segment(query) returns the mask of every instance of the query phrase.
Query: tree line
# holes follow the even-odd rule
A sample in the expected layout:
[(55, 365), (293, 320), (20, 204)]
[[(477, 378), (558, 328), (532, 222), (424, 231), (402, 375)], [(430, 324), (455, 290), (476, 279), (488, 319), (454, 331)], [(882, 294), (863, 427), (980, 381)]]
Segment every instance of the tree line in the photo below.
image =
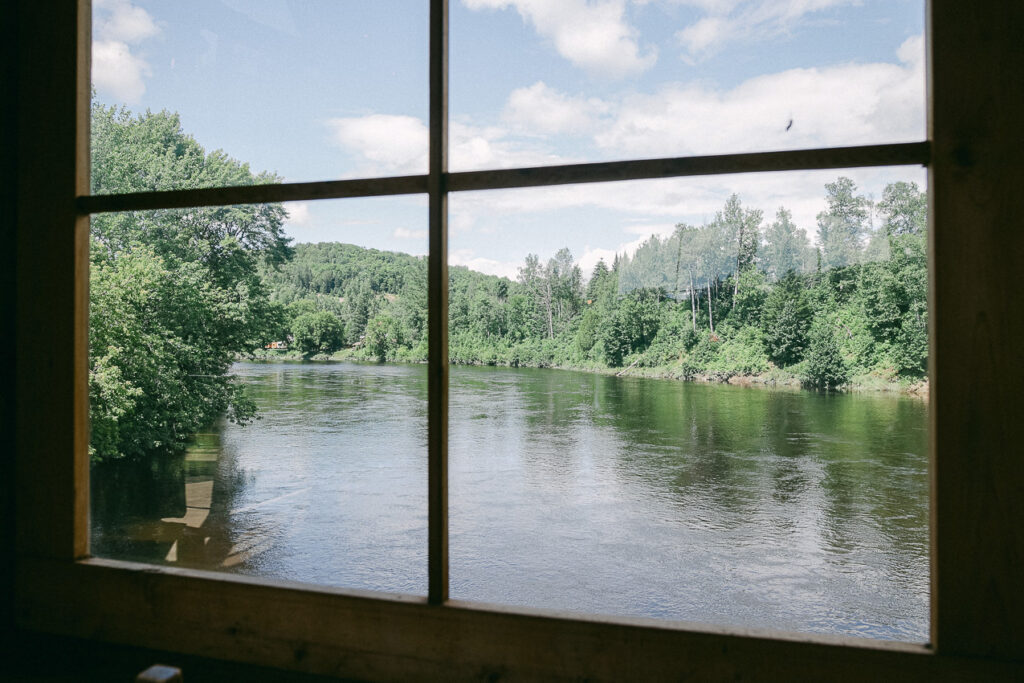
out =
[[(876, 377), (884, 381), (920, 380), (927, 368), (926, 197), (913, 182), (888, 184), (877, 204), (859, 193), (852, 179), (841, 177), (825, 186), (826, 210), (816, 217), (822, 243), (816, 247), (782, 207), (770, 223), (733, 194), (713, 220), (699, 227), (680, 223), (668, 237), (652, 236), (631, 255), (621, 254), (610, 265), (602, 261), (585, 277), (568, 249), (562, 249), (544, 263), (536, 254), (528, 255), (514, 280), (452, 267), (449, 278), (450, 360), (455, 363), (578, 368), (661, 368), (669, 376), (718, 378), (780, 371), (813, 387), (836, 388), (856, 377)], [(423, 258), (332, 243), (297, 245), (294, 258), (278, 270), (264, 266), (263, 275), (275, 301), (285, 304), (288, 322), (282, 330), (305, 355), (345, 350), (347, 356), (384, 361), (423, 361), (426, 357), (426, 264)]]

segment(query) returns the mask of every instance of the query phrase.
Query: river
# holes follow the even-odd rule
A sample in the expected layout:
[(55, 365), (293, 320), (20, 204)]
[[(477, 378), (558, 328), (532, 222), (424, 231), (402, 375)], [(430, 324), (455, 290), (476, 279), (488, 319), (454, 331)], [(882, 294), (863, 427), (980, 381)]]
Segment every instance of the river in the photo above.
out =
[[(574, 611), (924, 642), (928, 637), (929, 582), (927, 451), (927, 404), (917, 398), (861, 394), (834, 395), (533, 369), (451, 367), (450, 396), (450, 594), (456, 599)], [(183, 455), (142, 464), (97, 466), (93, 472), (93, 551), (96, 555), (365, 589), (423, 595), (426, 591), (426, 367), (340, 363), (239, 363), (234, 369), (260, 407), (262, 418), (249, 425), (219, 424)]]

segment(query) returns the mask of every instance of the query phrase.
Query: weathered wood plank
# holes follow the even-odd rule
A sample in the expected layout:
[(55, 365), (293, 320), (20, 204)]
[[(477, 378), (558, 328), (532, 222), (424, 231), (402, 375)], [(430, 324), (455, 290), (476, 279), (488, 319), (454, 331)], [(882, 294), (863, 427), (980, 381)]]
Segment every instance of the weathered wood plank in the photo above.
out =
[(931, 233), (932, 347), (931, 427), (933, 456), (933, 641), (940, 652), (1024, 658), (1024, 441), (1020, 432), (1024, 417), (1020, 388), (1024, 380), (1024, 304), (1019, 279), (1024, 267), (1024, 96), (1020, 74), (1024, 72), (1024, 3), (967, 3), (956, 0), (932, 0), (931, 84), (933, 161), (929, 180), (933, 221)]
[(307, 672), (374, 680), (643, 680), (932, 681), (955, 680), (1021, 680), (1024, 664), (937, 656), (923, 646), (826, 637), (775, 636), (754, 630), (695, 628), (646, 620), (610, 620), (467, 604), (430, 605), (423, 599), (326, 589), (317, 590), (256, 579), (177, 569), (160, 569), (111, 561), (91, 560), (74, 565), (50, 561), (35, 561), (20, 567), (19, 621), (27, 627), (98, 640), (129, 643)]

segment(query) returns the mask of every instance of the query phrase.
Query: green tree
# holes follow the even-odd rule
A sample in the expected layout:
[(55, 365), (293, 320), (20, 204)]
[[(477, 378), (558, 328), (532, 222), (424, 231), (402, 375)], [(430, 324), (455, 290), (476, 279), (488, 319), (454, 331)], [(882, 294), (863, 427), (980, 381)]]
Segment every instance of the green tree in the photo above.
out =
[(700, 231), (696, 228), (680, 222), (675, 227), (673, 238), (676, 254), (674, 283), (673, 290), (678, 301), (681, 287), (687, 287), (691, 316), (691, 331), (696, 334), (697, 328), (697, 301), (699, 281), (700, 263), (698, 255)]
[(793, 222), (791, 212), (780, 206), (775, 219), (765, 231), (765, 242), (761, 251), (761, 260), (762, 266), (772, 281), (778, 281), (790, 271), (801, 273), (807, 272), (812, 264), (813, 255), (807, 235), (805, 230), (797, 228)]
[(926, 228), (927, 216), (927, 199), (926, 194), (920, 191), (916, 183), (900, 181), (888, 185), (884, 188), (882, 199), (879, 203), (878, 207), (884, 219), (884, 229), (886, 234), (890, 236), (923, 234)]
[(661, 318), (659, 307), (660, 295), (656, 290), (637, 289), (622, 297), (614, 313), (602, 331), (602, 341), (608, 364), (612, 367), (622, 366), (624, 357), (632, 353), (645, 350), (653, 341), (657, 334)]
[(859, 259), (864, 240), (868, 232), (868, 212), (870, 203), (868, 199), (856, 193), (857, 186), (850, 178), (840, 177), (835, 182), (826, 184), (826, 199), (828, 210), (818, 214), (817, 218), (823, 263), (828, 267), (839, 267), (856, 263)]
[(925, 234), (902, 233), (889, 236), (889, 256), (886, 261), (868, 265), (861, 271), (857, 297), (863, 306), (869, 329), (876, 340), (884, 343), (892, 349), (892, 362), (900, 374), (912, 377), (922, 377), (927, 369), (928, 338), (927, 333), (927, 265)]
[(211, 288), (204, 268), (198, 264), (183, 264), (172, 267), (149, 246), (141, 246), (112, 259), (93, 241), (90, 289), (90, 451), (94, 459), (143, 456), (159, 449), (174, 449), (183, 446), (194, 432), (225, 411), (233, 421), (246, 422), (253, 414), (253, 407), (227, 373), (237, 348), (224, 340), (225, 328), (241, 328), (260, 321), (244, 319), (250, 312), (232, 300), (231, 293)]
[(733, 306), (735, 306), (739, 288), (739, 275), (754, 266), (757, 255), (757, 248), (760, 241), (760, 225), (763, 218), (763, 212), (755, 209), (744, 209), (738, 194), (731, 194), (722, 211), (717, 213), (711, 228), (719, 234), (720, 245), (723, 255), (728, 254), (732, 261), (731, 266), (721, 265), (722, 270), (733, 273)]
[(542, 330), (546, 330), (546, 335), (549, 339), (554, 337), (551, 283), (540, 263), (539, 257), (535, 254), (527, 254), (524, 266), (520, 267), (518, 273), (518, 281), (523, 287), (526, 293), (532, 300), (532, 308), (536, 313), (536, 319), (533, 325), (537, 335), (543, 334)]
[[(98, 214), (91, 221), (90, 365), (89, 370), (92, 428), (90, 448), (95, 459), (135, 456), (181, 447), (193, 433), (223, 413), (242, 422), (252, 415), (253, 407), (227, 373), (235, 357), (261, 347), (281, 331), (283, 308), (271, 302), (259, 273), (262, 266), (277, 267), (292, 255), (281, 225), (287, 212), (278, 204)], [(98, 194), (276, 182), (274, 175), (252, 174), (247, 166), (218, 151), (208, 153), (181, 129), (177, 115), (162, 112), (133, 116), (124, 109), (92, 106), (92, 192)]]
[(804, 378), (804, 383), (815, 388), (829, 390), (835, 389), (849, 382), (849, 372), (841, 352), (840, 346), (836, 337), (835, 325), (829, 319), (818, 319), (811, 325)]
[(367, 325), (365, 343), (369, 351), (381, 362), (392, 359), (395, 351), (402, 344), (401, 329), (397, 321), (388, 314), (382, 314), (377, 316)]
[(545, 269), (545, 275), (550, 288), (555, 325), (559, 333), (565, 331), (579, 314), (582, 304), (583, 288), (580, 268), (575, 264), (571, 252), (568, 248), (561, 248), (549, 262)]
[(765, 301), (761, 318), (765, 347), (770, 359), (777, 365), (784, 367), (798, 362), (803, 359), (807, 344), (807, 338), (813, 314), (802, 280), (794, 271), (790, 270), (786, 275), (773, 286)]
[(757, 327), (760, 322), (764, 305), (770, 289), (766, 282), (766, 277), (763, 272), (752, 267), (732, 277), (736, 280), (734, 303), (728, 318), (735, 327)]
[(318, 311), (311, 313), (305, 313), (294, 319), (291, 326), (294, 346), (298, 348), (304, 356), (319, 354), (330, 354), (340, 349), (344, 343), (344, 328), (336, 316), (326, 311)]

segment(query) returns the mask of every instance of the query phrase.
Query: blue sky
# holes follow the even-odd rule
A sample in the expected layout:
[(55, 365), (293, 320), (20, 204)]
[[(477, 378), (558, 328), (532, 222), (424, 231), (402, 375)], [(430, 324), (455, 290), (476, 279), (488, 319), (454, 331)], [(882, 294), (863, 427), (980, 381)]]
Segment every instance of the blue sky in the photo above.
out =
[[(925, 136), (925, 90), (922, 0), (451, 0), (450, 41), (451, 170), (923, 140)], [(275, 171), (288, 182), (426, 172), (428, 4), (425, 0), (175, 0), (94, 0), (93, 80), (101, 101), (138, 111), (167, 109), (180, 112), (184, 128), (209, 150), (220, 148), (258, 170)], [(567, 245), (587, 273), (599, 259), (629, 250), (652, 233), (667, 234), (675, 223), (709, 221), (733, 191), (770, 219), (781, 205), (791, 210), (799, 227), (815, 234), (815, 215), (824, 208), (824, 186), (841, 172), (781, 173), (578, 186), (452, 195), (450, 203), (450, 262), (511, 277), (530, 251), (545, 259)], [(422, 197), (291, 203), (288, 231), (297, 241), (341, 241), (411, 253), (426, 252), (426, 202)], [(843, 171), (877, 199), (886, 183), (901, 178), (925, 184), (921, 168)]]

